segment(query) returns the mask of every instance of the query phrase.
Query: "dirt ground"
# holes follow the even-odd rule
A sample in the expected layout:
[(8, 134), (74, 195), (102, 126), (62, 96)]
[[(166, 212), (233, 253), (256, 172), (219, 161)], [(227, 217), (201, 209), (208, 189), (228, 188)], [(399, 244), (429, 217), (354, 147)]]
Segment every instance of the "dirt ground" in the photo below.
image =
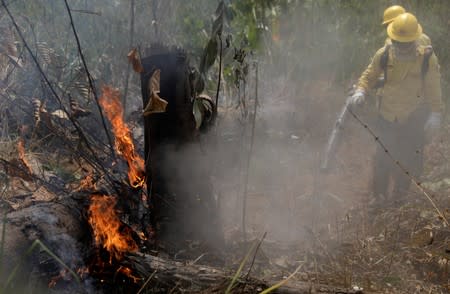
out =
[[(251, 277), (281, 281), (301, 265), (300, 272), (291, 279), (310, 283), (312, 294), (320, 283), (354, 289), (364, 289), (364, 293), (449, 293), (450, 231), (424, 194), (415, 188), (399, 199), (391, 199), (381, 207), (374, 208), (369, 205), (370, 195), (369, 187), (375, 142), (361, 126), (352, 121), (344, 129), (344, 142), (338, 150), (333, 168), (327, 173), (321, 173), (318, 167), (328, 134), (345, 97), (336, 99), (336, 94), (344, 91), (330, 86), (325, 82), (298, 94), (301, 98), (291, 101), (292, 93), (279, 100), (262, 100), (257, 116), (254, 142), (249, 164), (245, 216), (246, 241), (242, 233), (242, 222), (248, 154), (251, 138), (251, 123), (239, 121), (239, 112), (234, 108), (221, 114), (218, 131), (220, 144), (205, 147), (218, 152), (212, 152), (212, 181), (220, 207), (221, 218), (228, 247), (224, 265), (231, 273), (238, 267), (250, 244), (267, 233), (257, 253), (253, 266), (247, 265), (244, 271), (251, 270)], [(436, 140), (427, 147), (424, 186), (431, 194), (438, 208), (449, 218), (450, 168), (450, 129), (447, 125)], [(67, 154), (55, 152), (52, 156), (36, 152), (28, 145), (25, 151), (33, 173), (71, 188), (70, 183), (78, 183), (86, 172)], [(2, 173), (9, 185), (2, 192), (2, 199), (10, 209), (17, 209), (38, 203), (52, 201), (45, 196), (49, 193), (36, 193), (23, 179)], [(17, 142), (12, 139), (1, 143), (2, 156), (9, 160), (16, 155)], [(39, 166), (39, 157), (43, 157), (49, 166)], [(143, 145), (141, 136), (137, 136), (137, 146)]]
[[(268, 232), (256, 259), (254, 274), (263, 278), (288, 276), (299, 264), (303, 264), (301, 272), (294, 279), (311, 282), (312, 288), (320, 282), (358, 289), (363, 288), (365, 293), (450, 293), (449, 267), (450, 249), (450, 232), (424, 194), (413, 186), (407, 195), (395, 195), (380, 207), (369, 206), (372, 159), (376, 143), (364, 129), (353, 120), (348, 123), (344, 131), (344, 143), (340, 146), (333, 168), (327, 173), (321, 173), (319, 169), (321, 155), (328, 132), (333, 123), (333, 115), (316, 120), (317, 125), (309, 126), (304, 124), (310, 116), (324, 111), (322, 100), (335, 98), (336, 89), (323, 87), (316, 93), (317, 103), (308, 103), (308, 111), (296, 113), (289, 117), (290, 102), (278, 104), (279, 109), (266, 116), (264, 107), (271, 109), (270, 105), (263, 105), (256, 123), (255, 143), (250, 166), (246, 210), (246, 222), (247, 240), (260, 239), (263, 233)], [(448, 161), (441, 158), (450, 145), (449, 128), (445, 128), (440, 135), (427, 149), (425, 183), (439, 207), (448, 217), (450, 204), (448, 179), (449, 175)], [(239, 248), (242, 241), (242, 211), (245, 183), (234, 180), (220, 186), (222, 217), (227, 238)], [(335, 101), (329, 113), (338, 113), (340, 101)], [(240, 167), (240, 172), (245, 174), (245, 164)], [(239, 174), (239, 167), (233, 174)]]

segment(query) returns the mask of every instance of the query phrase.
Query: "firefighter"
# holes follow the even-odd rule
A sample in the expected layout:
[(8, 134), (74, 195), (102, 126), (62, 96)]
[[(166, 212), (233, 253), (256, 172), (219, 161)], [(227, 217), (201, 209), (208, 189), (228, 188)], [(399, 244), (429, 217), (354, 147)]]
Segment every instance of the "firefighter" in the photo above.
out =
[[(426, 135), (433, 135), (440, 127), (443, 105), (441, 95), (439, 63), (436, 56), (433, 52), (431, 46), (420, 45), (418, 41), (422, 34), (422, 29), (415, 16), (409, 13), (403, 13), (387, 26), (387, 33), (392, 41), (392, 45), (387, 44), (377, 51), (370, 64), (360, 77), (355, 92), (350, 100), (350, 104), (355, 110), (367, 100), (371, 99), (365, 93), (375, 86), (380, 75), (384, 72), (385, 78), (383, 87), (378, 90), (378, 103), (373, 104), (377, 107), (376, 131), (378, 136), (390, 153), (412, 176), (417, 177), (421, 175), (423, 167), (423, 150), (426, 140)], [(381, 201), (387, 197), (390, 176), (392, 177), (394, 190), (392, 194), (405, 195), (410, 185), (410, 179), (389, 157), (383, 148), (378, 143), (374, 162), (373, 185), (374, 202)]]
[[(402, 6), (398, 5), (394, 5), (389, 7), (384, 11), (382, 25), (386, 27), (391, 23), (393, 22), (395, 18), (401, 14), (405, 13), (406, 11)], [(421, 45), (427, 46), (431, 45), (431, 41), (429, 37), (426, 34), (422, 33), (420, 37), (417, 39), (417, 43)], [(385, 42), (387, 44), (391, 44), (391, 39), (387, 38)]]

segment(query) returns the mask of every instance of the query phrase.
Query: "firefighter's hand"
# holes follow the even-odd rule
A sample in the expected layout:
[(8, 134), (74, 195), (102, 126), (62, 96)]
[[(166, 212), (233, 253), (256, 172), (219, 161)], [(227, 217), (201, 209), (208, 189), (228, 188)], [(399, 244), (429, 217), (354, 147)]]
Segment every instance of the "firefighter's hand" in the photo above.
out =
[(365, 95), (364, 91), (359, 89), (360, 90), (356, 90), (354, 94), (351, 96), (350, 100), (350, 104), (353, 106), (361, 106), (365, 101)]

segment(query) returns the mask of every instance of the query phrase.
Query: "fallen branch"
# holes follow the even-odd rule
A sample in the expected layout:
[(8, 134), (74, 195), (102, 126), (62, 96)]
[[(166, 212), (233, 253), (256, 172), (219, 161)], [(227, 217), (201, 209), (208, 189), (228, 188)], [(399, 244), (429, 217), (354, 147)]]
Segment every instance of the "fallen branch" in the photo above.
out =
[[(189, 292), (202, 291), (207, 291), (203, 293), (223, 293), (230, 282), (232, 274), (224, 270), (215, 268), (209, 266), (173, 261), (141, 253), (133, 253), (125, 257), (123, 264), (132, 269), (137, 274), (147, 280), (149, 276), (157, 270), (156, 274), (152, 275), (153, 287), (159, 287), (163, 284), (166, 289), (174, 288), (180, 290), (184, 289)], [(279, 282), (280, 281), (263, 281), (251, 278), (247, 280), (243, 279), (237, 279), (234, 289), (239, 293), (240, 289), (245, 285), (247, 293), (256, 293)], [(290, 286), (282, 285), (277, 289), (277, 293), (288, 293), (307, 294), (311, 293), (311, 287), (310, 283), (295, 281), (290, 280)], [(316, 293), (328, 293), (355, 294), (359, 292), (342, 288), (324, 285), (316, 285)], [(150, 286), (149, 284), (146, 289), (149, 290)]]

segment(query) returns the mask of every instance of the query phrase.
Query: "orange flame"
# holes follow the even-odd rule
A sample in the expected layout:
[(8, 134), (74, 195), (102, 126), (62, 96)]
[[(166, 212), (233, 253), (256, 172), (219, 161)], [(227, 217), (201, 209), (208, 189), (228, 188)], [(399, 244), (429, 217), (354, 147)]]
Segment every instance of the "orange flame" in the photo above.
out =
[(120, 155), (124, 157), (127, 162), (129, 167), (128, 176), (131, 187), (138, 188), (143, 187), (145, 182), (144, 160), (136, 153), (130, 131), (123, 119), (123, 108), (121, 104), (119, 90), (109, 86), (104, 86), (102, 89), (103, 92), (101, 97), (99, 98), (99, 102), (112, 126), (115, 139), (115, 149)]
[(93, 230), (96, 244), (102, 246), (113, 256), (117, 259), (120, 259), (125, 252), (131, 252), (136, 251), (138, 247), (130, 235), (120, 230), (121, 223), (115, 211), (116, 198), (109, 196), (94, 194), (91, 197), (91, 203), (88, 210), (89, 222)]
[(29, 173), (32, 173), (32, 170), (29, 163), (28, 162), (25, 156), (25, 153), (24, 142), (22, 138), (21, 137), (18, 141), (17, 146), (19, 158), (20, 160), (27, 169)]
[(127, 267), (121, 265), (117, 271), (119, 273), (121, 273), (132, 279), (134, 283), (137, 283), (142, 279), (133, 275), (131, 269)]

